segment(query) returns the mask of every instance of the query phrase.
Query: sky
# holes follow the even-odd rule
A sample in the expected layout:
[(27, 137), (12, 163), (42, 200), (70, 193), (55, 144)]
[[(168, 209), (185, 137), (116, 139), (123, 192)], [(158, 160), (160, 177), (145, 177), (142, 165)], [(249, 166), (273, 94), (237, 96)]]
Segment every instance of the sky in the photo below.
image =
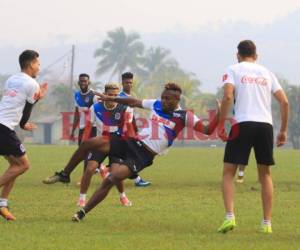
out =
[[(100, 47), (108, 31), (121, 26), (125, 28), (126, 32), (137, 31), (141, 36), (141, 40), (147, 47), (154, 46), (161, 46), (170, 50), (173, 56), (184, 70), (195, 73), (202, 83), (201, 87), (202, 91), (215, 92), (218, 88), (223, 71), (228, 65), (235, 62), (236, 45), (241, 39), (250, 38), (257, 42), (259, 57), (259, 62), (264, 64), (277, 74), (284, 77), (294, 84), (300, 84), (300, 78), (298, 66), (300, 62), (300, 48), (299, 44), (300, 36), (300, 0), (281, 0), (277, 1), (263, 0), (228, 0), (224, 1), (210, 0), (176, 0), (154, 0), (150, 1), (136, 0), (87, 0), (83, 1), (57, 0), (29, 0), (25, 1), (7, 0), (0, 0), (0, 74), (12, 74), (19, 70), (17, 59), (22, 50), (30, 48), (39, 51), (42, 59), (42, 70), (70, 50), (72, 44), (76, 44), (75, 67), (75, 75), (85, 71), (90, 74), (93, 80), (105, 82), (109, 76), (95, 77), (97, 60), (93, 56), (95, 49)], [(58, 64), (54, 74), (58, 81), (69, 75), (70, 57), (67, 57)]]
[(12, 46), (37, 45), (46, 47), (68, 42), (84, 42), (93, 40), (97, 35), (119, 26), (123, 26), (128, 30), (132, 30), (144, 33), (152, 33), (168, 31), (193, 31), (198, 30), (208, 25), (218, 28), (218, 24), (229, 21), (245, 21), (253, 24), (264, 25), (272, 22), (300, 8), (300, 0), (294, 0), (275, 1), (265, 0), (250, 0), (248, 1), (234, 0), (219, 1), (215, 0), (186, 0), (182, 1), (166, 0), (154, 0), (150, 1), (136, 0), (111, 0), (107, 1), (99, 0), (87, 0), (83, 1), (65, 0), (28, 0), (24, 1), (14, 0), (0, 0), (0, 9), (1, 13), (0, 18), (1, 29), (0, 38), (0, 46), (10, 45)]

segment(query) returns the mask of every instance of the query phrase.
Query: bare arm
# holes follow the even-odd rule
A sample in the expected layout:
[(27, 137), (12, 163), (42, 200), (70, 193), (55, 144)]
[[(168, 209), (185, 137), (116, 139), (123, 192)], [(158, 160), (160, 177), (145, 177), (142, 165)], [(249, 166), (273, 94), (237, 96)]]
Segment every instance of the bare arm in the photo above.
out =
[(234, 99), (234, 85), (230, 83), (226, 83), (223, 88), (224, 90), (224, 92), (221, 104), (220, 113), (219, 125), (218, 132), (219, 137), (223, 140), (227, 140), (227, 136), (224, 127), (225, 121), (233, 103)]
[(280, 130), (277, 136), (277, 143), (276, 141), (277, 146), (281, 146), (285, 144), (287, 139), (288, 120), (289, 112), (289, 105), (288, 100), (284, 91), (283, 90), (279, 90), (274, 93), (274, 96), (279, 103), (280, 107), (281, 119), (281, 125)]
[(132, 107), (134, 107), (143, 108), (142, 104), (142, 100), (137, 99), (132, 97), (118, 97), (108, 96), (98, 92), (94, 91), (94, 94), (99, 97), (100, 100), (105, 101), (111, 101), (115, 102)]

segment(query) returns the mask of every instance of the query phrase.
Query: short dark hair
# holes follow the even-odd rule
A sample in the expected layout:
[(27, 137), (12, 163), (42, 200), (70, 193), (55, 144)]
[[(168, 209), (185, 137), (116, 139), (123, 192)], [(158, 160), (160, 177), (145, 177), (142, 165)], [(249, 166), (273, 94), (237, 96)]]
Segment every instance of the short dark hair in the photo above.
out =
[(90, 79), (90, 76), (86, 73), (82, 73), (79, 75), (79, 79), (81, 77), (88, 77), (86, 78)]
[(19, 57), (19, 61), (20, 67), (22, 70), (27, 68), (33, 60), (34, 61), (37, 57), (38, 59), (39, 55), (38, 52), (37, 52), (33, 50), (26, 50), (22, 52)]
[(256, 46), (254, 42), (250, 40), (244, 40), (239, 43), (237, 49), (238, 47), (238, 54), (243, 57), (251, 57), (256, 55)]
[(167, 83), (166, 85), (165, 83), (164, 89), (166, 90), (170, 90), (179, 92), (181, 95), (182, 91), (182, 90), (180, 86), (175, 83)]
[(122, 80), (125, 79), (133, 79), (133, 73), (130, 72), (126, 72), (122, 74)]

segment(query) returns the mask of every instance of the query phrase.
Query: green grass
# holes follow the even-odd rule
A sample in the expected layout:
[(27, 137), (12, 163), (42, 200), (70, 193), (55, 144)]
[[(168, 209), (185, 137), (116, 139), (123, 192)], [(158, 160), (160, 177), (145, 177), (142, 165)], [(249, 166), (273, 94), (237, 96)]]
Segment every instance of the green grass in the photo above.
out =
[[(145, 188), (135, 188), (130, 180), (126, 181), (126, 193), (135, 205), (130, 208), (123, 207), (119, 204), (117, 192), (114, 188), (106, 200), (91, 212), (82, 223), (75, 224), (69, 220), (77, 208), (75, 207), (79, 190), (74, 183), (79, 179), (82, 169), (81, 165), (72, 176), (72, 183), (68, 186), (57, 184), (50, 186), (43, 185), (41, 180), (55, 171), (61, 169), (68, 159), (75, 148), (64, 146), (26, 146), (31, 162), (31, 168), (25, 175), (18, 178), (10, 199), (10, 205), (18, 220), (12, 223), (0, 219), (0, 249), (147, 249), (286, 249), (300, 249), (300, 167), (299, 151), (285, 150), (275, 151), (277, 165), (273, 170), (275, 188), (273, 218), (273, 235), (264, 235), (257, 232), (261, 219), (261, 205), (259, 188), (255, 166), (255, 161), (251, 158), (250, 165), (246, 170), (245, 183), (240, 185), (236, 186), (236, 214), (238, 227), (233, 231), (225, 235), (216, 233), (217, 229), (222, 222), (224, 214), (223, 205), (220, 189), (223, 149), (212, 148), (208, 149), (199, 148), (171, 149), (167, 156), (157, 157), (153, 166), (142, 172), (142, 177), (153, 182), (151, 187)], [(89, 196), (99, 184), (99, 179), (95, 176), (90, 189)], [(6, 167), (6, 162), (1, 158), (0, 165), (3, 171)], [(255, 187), (259, 191), (254, 191), (250, 188)]]

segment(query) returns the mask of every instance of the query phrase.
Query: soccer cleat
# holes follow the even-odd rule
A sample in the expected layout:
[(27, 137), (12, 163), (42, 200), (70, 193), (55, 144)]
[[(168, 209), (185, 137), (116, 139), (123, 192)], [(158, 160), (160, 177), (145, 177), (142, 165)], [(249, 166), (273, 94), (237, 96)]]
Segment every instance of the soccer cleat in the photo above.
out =
[(237, 183), (243, 183), (244, 181), (244, 177), (242, 176), (238, 176), (236, 180)]
[(100, 168), (100, 175), (102, 179), (106, 178), (109, 172), (108, 168), (104, 165), (102, 164), (101, 163), (99, 170)]
[(141, 179), (137, 182), (135, 182), (135, 186), (138, 187), (145, 187), (151, 185), (151, 182), (147, 181), (145, 181), (142, 179)]
[(132, 202), (125, 196), (124, 197), (120, 197), (120, 200), (121, 204), (127, 207), (128, 207), (132, 206)]
[(262, 233), (272, 233), (272, 229), (271, 225), (263, 224), (262, 222), (260, 229), (258, 230)]
[(86, 200), (82, 199), (79, 199), (77, 203), (77, 206), (83, 208), (86, 204)]
[(9, 209), (7, 208), (9, 207), (0, 207), (0, 215), (4, 218), (9, 221), (13, 221), (16, 220), (16, 217), (10, 213)]
[(72, 216), (72, 221), (74, 222), (78, 222), (82, 221), (85, 216), (85, 211), (82, 209), (76, 213)]
[(222, 225), (219, 227), (218, 232), (221, 233), (227, 233), (229, 231), (234, 229), (235, 226), (236, 228), (235, 218), (231, 219), (225, 219)]
[(68, 183), (70, 183), (70, 179), (69, 175), (64, 174), (62, 170), (61, 172), (54, 172), (56, 173), (52, 176), (48, 177), (44, 180), (43, 181), (44, 184), (53, 184), (57, 182)]

